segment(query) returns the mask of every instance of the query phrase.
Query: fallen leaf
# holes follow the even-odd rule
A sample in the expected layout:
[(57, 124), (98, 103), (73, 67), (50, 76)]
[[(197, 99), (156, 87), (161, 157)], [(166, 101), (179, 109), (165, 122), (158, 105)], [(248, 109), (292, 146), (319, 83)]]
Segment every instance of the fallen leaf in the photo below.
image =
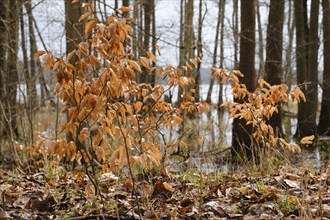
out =
[(299, 188), (300, 186), (300, 182), (287, 179), (284, 179), (284, 182), (290, 187), (295, 188)]

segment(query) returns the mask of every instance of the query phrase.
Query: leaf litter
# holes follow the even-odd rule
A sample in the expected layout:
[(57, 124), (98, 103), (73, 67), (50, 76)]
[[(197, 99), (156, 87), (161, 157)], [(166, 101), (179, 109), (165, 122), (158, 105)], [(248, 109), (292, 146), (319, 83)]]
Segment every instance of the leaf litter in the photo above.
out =
[[(317, 173), (299, 168), (283, 167), (280, 172), (267, 176), (254, 176), (250, 174), (219, 174), (215, 177), (196, 172), (185, 178), (180, 174), (173, 174), (136, 179), (135, 185), (140, 205), (140, 212), (144, 219), (299, 219), (330, 219), (330, 176), (329, 169), (321, 173)], [(99, 184), (101, 195), (96, 196), (94, 187), (85, 175), (78, 171), (64, 172), (50, 177), (44, 173), (39, 173), (32, 175), (17, 171), (0, 171), (0, 195), (1, 199), (0, 218), (5, 219), (122, 219), (139, 219), (139, 211), (136, 203), (132, 181), (126, 177), (118, 176), (113, 173), (105, 173), (99, 176)]]

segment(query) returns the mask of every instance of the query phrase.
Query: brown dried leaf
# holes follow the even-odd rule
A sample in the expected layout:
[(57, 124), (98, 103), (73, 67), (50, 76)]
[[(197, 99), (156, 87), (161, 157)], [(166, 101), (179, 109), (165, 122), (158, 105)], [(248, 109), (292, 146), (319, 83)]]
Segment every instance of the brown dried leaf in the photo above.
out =
[(158, 44), (155, 44), (154, 46), (157, 51), (159, 56), (161, 55), (160, 49)]
[(93, 12), (89, 12), (87, 13), (86, 13), (80, 16), (80, 17), (78, 21), (80, 22), (85, 19), (88, 18), (88, 17), (93, 15)]
[(39, 51), (35, 53), (34, 56), (34, 60), (36, 60), (41, 56), (47, 52), (45, 51)]
[(117, 9), (125, 13), (133, 11), (134, 10), (128, 7), (123, 6)]
[(89, 33), (98, 23), (98, 21), (94, 19), (92, 20), (91, 20), (86, 24), (85, 29), (85, 34)]
[(140, 73), (142, 73), (141, 67), (134, 61), (132, 60), (128, 60), (129, 63), (131, 67)]
[(150, 51), (146, 51), (147, 56), (155, 63), (156, 63), (156, 56), (152, 53)]
[(300, 143), (303, 144), (312, 144), (315, 137), (314, 135), (310, 135), (312, 136), (307, 136), (301, 139)]
[(147, 68), (148, 70), (150, 68), (149, 63), (149, 59), (145, 57), (141, 57), (140, 56), (139, 61), (143, 67)]

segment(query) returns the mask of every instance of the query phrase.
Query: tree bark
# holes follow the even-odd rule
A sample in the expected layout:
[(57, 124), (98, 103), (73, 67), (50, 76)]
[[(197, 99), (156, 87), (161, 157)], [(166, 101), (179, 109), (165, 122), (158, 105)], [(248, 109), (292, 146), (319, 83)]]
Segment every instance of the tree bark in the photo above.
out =
[[(317, 60), (315, 64), (315, 56), (317, 57), (318, 41), (317, 31), (318, 27), (318, 1), (313, 1), (311, 12), (311, 26), (316, 33), (311, 33), (308, 27), (308, 23), (306, 14), (306, 8), (307, 8), (305, 0), (295, 0), (294, 4), (295, 8), (296, 30), (296, 50), (297, 72), (297, 81), (300, 86), (301, 84), (301, 89), (307, 97), (307, 102), (302, 102), (298, 104), (298, 124), (296, 133), (294, 137), (301, 138), (305, 136), (311, 135), (316, 133), (316, 113), (317, 97), (315, 100), (315, 95), (317, 96), (317, 75), (316, 76), (316, 83), (314, 74), (317, 74), (317, 62)], [(309, 45), (309, 40), (312, 38), (317, 41)], [(316, 67), (316, 73), (311, 73), (313, 67), (315, 72)], [(311, 36), (307, 36), (310, 32)], [(312, 54), (314, 57), (311, 57)]]
[(330, 136), (330, 61), (329, 63), (330, 57), (330, 9), (329, 0), (322, 0), (323, 16), (323, 29), (324, 51), (324, 56), (323, 58), (324, 62), (323, 66), (324, 66), (323, 74), (322, 87), (323, 92), (322, 95), (322, 99), (320, 116), (319, 120), (318, 129), (319, 134), (324, 135)]
[[(241, 1), (241, 23), (240, 46), (240, 58), (239, 69), (245, 76), (241, 79), (241, 83), (245, 84), (248, 91), (252, 92), (255, 88), (255, 80), (256, 76), (255, 71), (255, 9), (255, 0), (248, 1)], [(252, 133), (252, 125), (246, 125), (246, 121), (242, 119), (233, 119), (232, 142), (232, 147), (231, 152), (234, 160), (240, 157), (246, 157), (249, 159), (251, 159), (253, 155), (253, 148)], [(243, 102), (243, 100), (234, 100), (237, 102)]]
[(6, 128), (5, 124), (5, 120), (3, 112), (3, 108), (5, 103), (5, 80), (6, 60), (6, 46), (7, 38), (5, 22), (6, 18), (6, 13), (8, 10), (6, 9), (7, 5), (7, 0), (4, 0), (0, 1), (0, 34), (1, 32), (0, 36), (0, 136), (5, 136), (5, 128)]
[(8, 19), (9, 23), (8, 30), (8, 40), (9, 44), (8, 61), (8, 67), (7, 72), (8, 80), (6, 84), (8, 85), (8, 91), (7, 95), (8, 101), (7, 100), (8, 105), (7, 107), (9, 110), (9, 115), (11, 123), (11, 128), (15, 135), (18, 136), (17, 117), (17, 107), (16, 98), (17, 94), (18, 76), (17, 66), (18, 46), (18, 7), (17, 0), (9, 0), (9, 12)]
[(30, 79), (28, 83), (30, 84), (31, 93), (30, 95), (29, 102), (32, 113), (36, 110), (37, 104), (37, 96), (36, 81), (37, 77), (36, 70), (36, 62), (33, 57), (36, 52), (37, 52), (35, 35), (34, 34), (33, 24), (32, 5), (31, 0), (29, 0), (25, 2), (25, 6), (28, 16), (29, 39), (30, 45)]
[[(225, 8), (226, 0), (222, 0), (221, 3), (221, 9), (222, 13), (221, 18), (221, 22), (220, 39), (220, 63), (219, 61), (220, 68), (224, 68), (223, 64), (224, 60), (224, 24), (225, 12)], [(218, 102), (218, 109), (219, 109), (223, 101), (223, 87), (222, 83), (219, 83), (219, 87)]]
[[(199, 3), (198, 25), (197, 42), (197, 58), (198, 56), (201, 60), (203, 56), (202, 33), (203, 21), (203, 16), (202, 12), (203, 8), (203, 0), (200, 0)], [(195, 92), (194, 97), (196, 102), (199, 102), (200, 100), (200, 89), (199, 91), (200, 83), (200, 78), (201, 72), (200, 74), (201, 63), (198, 63), (197, 70), (196, 68), (195, 83)]]
[(260, 7), (259, 2), (259, 0), (256, 1), (257, 7), (257, 12), (258, 30), (258, 34), (259, 58), (259, 65), (258, 76), (263, 78), (265, 75), (265, 68), (264, 53), (263, 36), (263, 30), (261, 22), (261, 17), (259, 7)]
[[(265, 76), (266, 80), (272, 85), (276, 85), (281, 84), (282, 80), (281, 81), (282, 75), (282, 51), (283, 35), (284, 13), (284, 0), (271, 0), (270, 4), (270, 8), (268, 21), (267, 32), (266, 57), (265, 70), (266, 74)], [(280, 137), (283, 133), (282, 126), (282, 116), (281, 107), (280, 105), (278, 113), (274, 112), (273, 116), (270, 118), (269, 123)]]
[(292, 59), (293, 41), (294, 35), (295, 21), (294, 16), (292, 10), (292, 1), (290, 0), (288, 2), (289, 7), (287, 15), (288, 17), (287, 25), (288, 37), (288, 44), (286, 49), (285, 62), (285, 71), (284, 80), (289, 87), (291, 86), (292, 82), (292, 77), (293, 79), (292, 72)]
[[(76, 49), (77, 45), (83, 40), (83, 25), (81, 22), (77, 22), (82, 14), (82, 10), (81, 5), (77, 3), (73, 4), (69, 1), (65, 1), (65, 16), (66, 20), (65, 21), (66, 41), (66, 50), (67, 54)], [(71, 61), (73, 64), (75, 61), (74, 57)]]
[[(68, 54), (77, 48), (78, 44), (83, 40), (83, 24), (80, 22), (78, 22), (80, 17), (81, 16), (83, 12), (82, 11), (81, 5), (76, 3), (72, 5), (71, 1), (65, 1), (65, 16), (66, 20), (65, 20), (66, 42), (66, 54)], [(72, 141), (73, 139), (71, 132), (67, 132), (66, 137), (68, 141)], [(70, 62), (73, 66), (77, 60), (77, 56), (73, 56), (70, 61)], [(68, 117), (68, 110), (67, 112), (67, 119)]]
[[(219, 41), (219, 32), (221, 20), (222, 13), (221, 8), (222, 8), (221, 5), (222, 0), (220, 0), (218, 3), (218, 15), (216, 28), (214, 46), (212, 62), (212, 66), (215, 67), (217, 64), (217, 56)], [(215, 79), (212, 77), (210, 81), (209, 87), (207, 95), (206, 102), (210, 104), (212, 100), (211, 101), (211, 97), (213, 89)]]

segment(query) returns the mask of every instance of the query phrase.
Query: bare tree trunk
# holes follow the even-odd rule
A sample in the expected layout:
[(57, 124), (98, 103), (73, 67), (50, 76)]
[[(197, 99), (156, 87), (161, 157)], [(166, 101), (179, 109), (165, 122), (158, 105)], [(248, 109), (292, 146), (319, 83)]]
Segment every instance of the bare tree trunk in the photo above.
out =
[[(268, 22), (267, 31), (266, 61), (265, 66), (265, 73), (266, 71), (265, 79), (272, 85), (276, 85), (281, 84), (282, 80), (282, 51), (283, 35), (284, 13), (284, 4), (285, 4), (284, 0), (271, 0), (270, 7)], [(279, 105), (279, 111), (274, 113), (272, 117), (270, 118), (269, 123), (271, 125), (278, 135), (282, 136), (283, 132), (282, 127), (282, 115), (281, 108)]]
[(6, 46), (7, 38), (5, 22), (6, 18), (6, 12), (9, 11), (5, 8), (8, 7), (7, 2), (7, 0), (3, 0), (1, 1), (0, 2), (0, 34), (1, 32), (0, 36), (0, 136), (3, 137), (5, 136), (5, 129), (6, 127), (5, 116), (3, 113), (3, 107), (5, 103), (5, 77), (6, 63), (6, 51), (7, 53)]
[(237, 69), (239, 64), (238, 61), (238, 51), (239, 43), (238, 36), (239, 32), (238, 17), (239, 17), (238, 12), (238, 0), (233, 0), (234, 2), (234, 11), (232, 19), (233, 21), (233, 26), (234, 44), (234, 69)]
[[(152, 13), (151, 11), (152, 19), (152, 52), (156, 57), (156, 46), (155, 48), (156, 42), (156, 21), (155, 4), (155, 0), (151, 0), (150, 3), (151, 3), (151, 7)], [(156, 79), (156, 74), (154, 74), (152, 73), (150, 77), (149, 83), (152, 85), (155, 85)], [(152, 67), (156, 67), (156, 63), (152, 62)]]
[(330, 61), (329, 63), (330, 57), (330, 7), (329, 0), (322, 0), (323, 16), (323, 28), (324, 50), (324, 56), (323, 58), (324, 62), (323, 66), (324, 65), (322, 85), (322, 91), (323, 89), (322, 98), (321, 109), (318, 127), (318, 130), (319, 134), (330, 136)]
[(305, 135), (312, 135), (312, 134), (316, 135), (317, 133), (316, 115), (317, 111), (318, 101), (318, 58), (319, 39), (318, 35), (319, 31), (319, 0), (314, 0), (311, 2), (310, 21), (309, 38), (308, 53), (308, 57), (307, 82), (308, 82), (305, 94), (307, 102), (305, 103), (306, 107), (305, 109), (309, 111), (304, 113), (308, 115), (308, 131), (306, 131)]
[(10, 123), (10, 130), (18, 137), (17, 116), (17, 107), (16, 98), (17, 94), (18, 76), (17, 65), (18, 43), (18, 5), (16, 0), (9, 0), (8, 29), (8, 46), (9, 44), (8, 58), (7, 79), (6, 83), (7, 85), (7, 91), (6, 95), (7, 101), (7, 108), (8, 114), (7, 116)]
[[(146, 52), (149, 48), (150, 44), (150, 38), (151, 20), (151, 4), (150, 0), (144, 0), (143, 3), (144, 24), (143, 28), (144, 28), (143, 38), (144, 36), (142, 52), (143, 56), (146, 56)], [(141, 83), (149, 83), (148, 80), (149, 79), (148, 75), (148, 71), (146, 68), (142, 68), (143, 71), (141, 75)]]
[[(221, 12), (222, 10), (221, 17), (221, 22), (220, 39), (220, 64), (219, 62), (220, 68), (224, 68), (223, 64), (224, 60), (224, 24), (225, 12), (225, 8), (226, 0), (221, 0)], [(223, 101), (223, 86), (220, 82), (219, 84), (219, 88), (218, 103), (218, 107), (219, 109)]]
[(36, 76), (36, 62), (33, 57), (36, 52), (37, 52), (36, 43), (33, 26), (33, 18), (31, 4), (31, 0), (29, 0), (25, 2), (25, 7), (27, 11), (28, 17), (29, 36), (30, 46), (30, 81), (29, 81), (31, 92), (31, 96), (29, 102), (31, 109), (32, 112), (34, 112), (36, 107), (37, 107), (37, 98), (36, 81), (37, 77)]
[[(185, 20), (185, 9), (184, 11), (185, 5), (185, 0), (181, 0), (180, 3), (180, 23), (179, 48), (180, 48), (179, 55), (179, 66), (183, 66), (185, 63), (186, 58), (185, 51), (186, 51), (184, 43), (185, 33), (185, 28), (184, 24)], [(182, 98), (180, 94), (182, 94), (183, 89), (180, 87), (177, 89), (179, 90), (177, 99), (178, 101), (176, 102), (180, 103), (182, 102)]]
[[(76, 47), (83, 39), (83, 24), (79, 22), (78, 21), (80, 17), (82, 14), (82, 9), (80, 5), (81, 4), (74, 3), (76, 4), (72, 4), (71, 1), (65, 1), (65, 14), (66, 22), (65, 20), (66, 40), (66, 50), (67, 54), (72, 51), (76, 49)], [(75, 61), (73, 58), (71, 61), (73, 64)]]
[(194, 48), (195, 50), (194, 43), (194, 31), (193, 24), (194, 6), (194, 1), (192, 0), (187, 0), (185, 11), (186, 9), (185, 18), (185, 46), (187, 51), (186, 54), (186, 60), (191, 59), (189, 58), (194, 58)]
[[(221, 18), (222, 13), (221, 10), (221, 4), (222, 0), (220, 0), (218, 3), (218, 17), (217, 22), (215, 35), (214, 48), (213, 53), (212, 66), (216, 66), (217, 64), (217, 56), (219, 40), (219, 33)], [(215, 79), (213, 78), (211, 78), (207, 95), (206, 102), (210, 104), (211, 102), (211, 97), (213, 89)]]
[(23, 69), (24, 75), (23, 73), (25, 83), (26, 85), (27, 96), (28, 100), (25, 100), (27, 107), (27, 111), (30, 112), (31, 108), (31, 98), (32, 94), (31, 89), (31, 82), (28, 64), (28, 58), (26, 44), (25, 31), (24, 27), (25, 27), (24, 21), (23, 6), (23, 1), (20, 2), (22, 3), (20, 6), (20, 23), (21, 41), (21, 46), (23, 57)]
[[(203, 17), (202, 13), (203, 7), (203, 0), (200, 0), (199, 3), (198, 27), (197, 48), (197, 58), (198, 56), (201, 60), (203, 56), (202, 39), (202, 35)], [(199, 91), (200, 85), (200, 79), (201, 75), (200, 71), (201, 63), (198, 63), (198, 64), (195, 77), (195, 92), (194, 97), (196, 102), (199, 102), (200, 98), (200, 89)]]
[(137, 56), (138, 58), (138, 49), (139, 45), (138, 40), (138, 33), (139, 15), (138, 10), (139, 8), (138, 3), (139, 5), (138, 0), (134, 0), (133, 5), (134, 3), (133, 10), (133, 17), (136, 23), (136, 24), (133, 29), (132, 36), (133, 34), (132, 41), (132, 50), (136, 58)]
[(292, 82), (292, 59), (293, 41), (295, 24), (295, 20), (293, 15), (292, 6), (292, 1), (290, 0), (286, 3), (288, 3), (289, 10), (287, 15), (288, 17), (287, 25), (288, 37), (288, 44), (286, 49), (285, 64), (285, 71), (284, 80), (289, 87), (291, 86)]
[[(77, 45), (82, 41), (83, 37), (83, 24), (79, 22), (78, 22), (80, 17), (82, 14), (82, 9), (80, 5), (81, 4), (72, 4), (71, 1), (65, 1), (65, 16), (66, 20), (65, 20), (66, 42), (66, 52), (67, 54), (76, 49)], [(68, 142), (73, 140), (71, 132), (67, 132), (67, 138)], [(70, 61), (72, 65), (76, 62), (77, 58), (73, 57)], [(67, 113), (67, 117), (68, 119), (68, 115)]]
[[(315, 57), (312, 62), (308, 61), (312, 58), (309, 53), (315, 56), (317, 57), (318, 42), (317, 30), (316, 33), (312, 33), (311, 32), (311, 36), (307, 36), (310, 32), (308, 28), (307, 13), (307, 6), (305, 0), (295, 0), (296, 35), (296, 42), (297, 78), (297, 82), (301, 85), (301, 89), (309, 99), (306, 103), (302, 102), (298, 104), (298, 125), (297, 130), (295, 136), (299, 138), (309, 135), (315, 134), (316, 130), (316, 126), (315, 115), (316, 113), (315, 92), (317, 92), (317, 88), (315, 89), (316, 84), (311, 86), (308, 84), (315, 84), (315, 77), (310, 73), (311, 69), (309, 68), (317, 69), (317, 63), (315, 66)], [(314, 25), (313, 30), (318, 29), (318, 1), (312, 1), (311, 16), (311, 25)], [(308, 43), (312, 36), (314, 39), (316, 34), (316, 41), (314, 44), (310, 45)], [(311, 101), (313, 103), (308, 103)], [(310, 91), (314, 89), (314, 91)]]
[[(239, 70), (246, 76), (241, 79), (241, 83), (245, 84), (248, 91), (252, 92), (255, 88), (255, 80), (256, 76), (255, 71), (255, 9), (255, 0), (248, 1), (241, 1), (241, 24), (240, 47), (240, 57)], [(234, 159), (245, 156), (249, 159), (252, 159), (253, 153), (253, 148), (252, 133), (253, 130), (251, 125), (246, 125), (246, 121), (242, 119), (234, 119), (233, 124), (232, 148), (231, 152)], [(243, 100), (234, 100), (237, 102), (243, 102)]]
[[(122, 3), (123, 6), (128, 7), (130, 6), (130, 0), (123, 0)], [(129, 18), (129, 13), (128, 12), (124, 12), (123, 15), (123, 17), (127, 18), (128, 16)]]
[(258, 36), (259, 56), (259, 67), (258, 76), (260, 77), (264, 77), (265, 73), (265, 69), (264, 54), (263, 36), (263, 30), (261, 22), (260, 10), (259, 9), (260, 5), (259, 4), (259, 0), (256, 1), (257, 5), (256, 7), (257, 9), (257, 13), (258, 31)]

